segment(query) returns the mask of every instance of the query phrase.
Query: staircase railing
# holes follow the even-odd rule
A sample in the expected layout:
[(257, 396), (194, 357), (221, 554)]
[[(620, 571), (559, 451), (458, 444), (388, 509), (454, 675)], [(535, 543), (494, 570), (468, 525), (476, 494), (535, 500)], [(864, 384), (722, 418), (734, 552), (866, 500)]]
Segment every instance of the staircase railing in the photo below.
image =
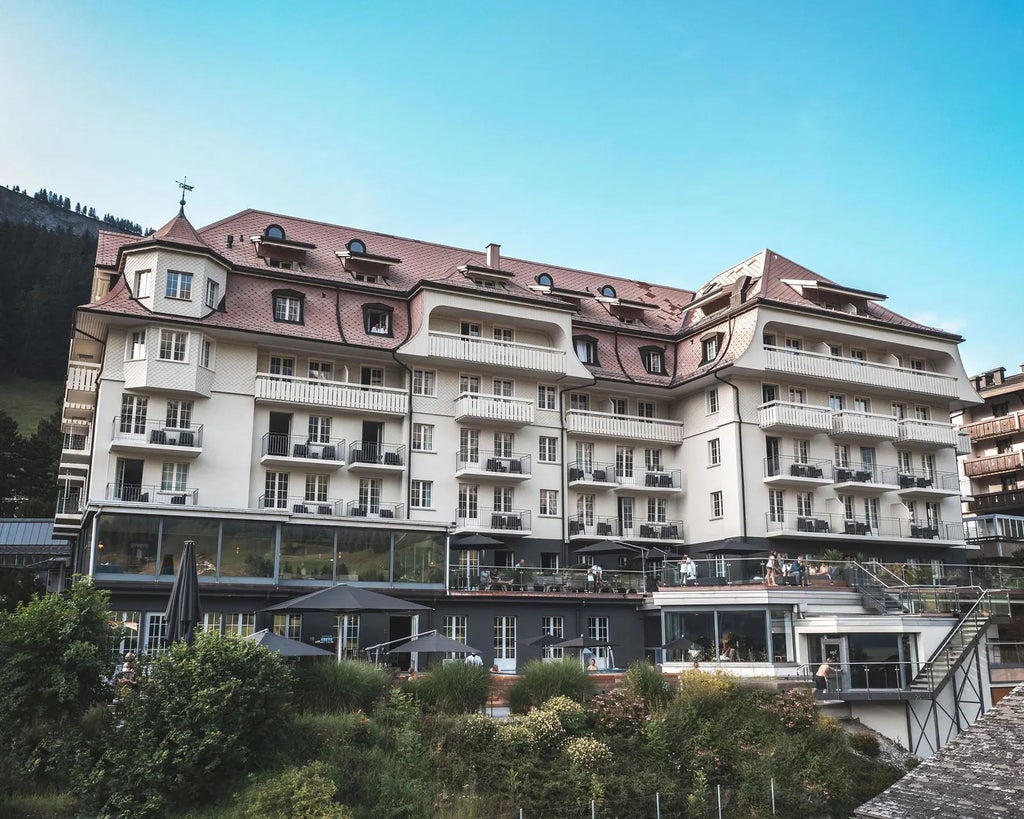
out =
[[(898, 597), (890, 593), (888, 584), (884, 581), (869, 568), (857, 562), (852, 562), (847, 568), (847, 580), (859, 590), (864, 607), (882, 614), (904, 609)], [(906, 584), (892, 572), (887, 572), (905, 588)], [(878, 564), (881, 569), (886, 568)]]

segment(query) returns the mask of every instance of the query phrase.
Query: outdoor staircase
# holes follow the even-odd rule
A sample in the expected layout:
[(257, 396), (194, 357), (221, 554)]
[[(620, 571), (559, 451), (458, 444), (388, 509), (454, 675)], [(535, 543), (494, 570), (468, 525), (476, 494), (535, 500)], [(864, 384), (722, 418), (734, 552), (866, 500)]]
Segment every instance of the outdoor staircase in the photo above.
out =
[[(868, 610), (883, 614), (898, 614), (905, 613), (907, 609), (897, 593), (892, 592), (889, 587), (878, 577), (864, 566), (855, 563), (851, 568), (852, 572), (852, 581), (859, 591), (863, 605)], [(899, 583), (906, 586), (901, 579), (896, 578)]]

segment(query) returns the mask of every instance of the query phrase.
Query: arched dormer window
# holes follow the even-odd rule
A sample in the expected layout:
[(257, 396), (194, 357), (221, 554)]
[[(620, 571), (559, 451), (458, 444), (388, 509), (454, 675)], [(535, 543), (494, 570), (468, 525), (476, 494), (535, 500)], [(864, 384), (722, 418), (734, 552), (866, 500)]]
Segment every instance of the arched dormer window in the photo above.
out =
[(536, 280), (537, 284), (549, 288), (553, 286), (553, 277), (549, 274), (543, 273), (536, 276)]
[(268, 239), (277, 240), (285, 240), (285, 233), (282, 227), (276, 224), (272, 224), (267, 226), (264, 232), (264, 236)]
[(366, 245), (361, 239), (351, 239), (346, 245), (346, 247), (350, 253), (357, 254), (366, 254)]
[(602, 297), (609, 298), (616, 298), (616, 292), (615, 288), (611, 285), (605, 285), (600, 288), (599, 292)]
[(393, 308), (380, 304), (367, 304), (363, 306), (364, 329), (368, 335), (393, 337)]
[(275, 290), (272, 295), (273, 301), (273, 320), (277, 322), (300, 324), (304, 324), (304, 295), (296, 290)]

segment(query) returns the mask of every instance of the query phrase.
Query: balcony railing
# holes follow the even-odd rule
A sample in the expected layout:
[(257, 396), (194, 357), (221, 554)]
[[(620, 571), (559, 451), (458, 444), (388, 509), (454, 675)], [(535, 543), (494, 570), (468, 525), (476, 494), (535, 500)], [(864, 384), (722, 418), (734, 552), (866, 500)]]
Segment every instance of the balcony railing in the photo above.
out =
[(565, 352), (554, 348), (432, 331), (429, 335), (430, 356), (497, 367), (504, 367), (550, 374), (563, 374), (565, 370)]
[(62, 427), (62, 455), (88, 455), (91, 449), (92, 441), (92, 426), (88, 423), (64, 423)]
[(179, 505), (184, 506), (198, 506), (198, 488), (170, 489), (155, 485), (122, 484), (108, 483), (106, 487), (106, 500), (139, 503)]
[(84, 511), (83, 500), (83, 496), (81, 491), (69, 492), (59, 491), (55, 512), (57, 517), (66, 516), (80, 518)]
[(629, 473), (620, 469), (615, 472), (614, 477), (619, 487), (641, 490), (664, 490), (668, 491), (681, 489), (681, 470), (630, 470)]
[(344, 465), (346, 454), (346, 440), (334, 438), (320, 441), (313, 441), (307, 436), (297, 436), (280, 433), (265, 433), (262, 439), (261, 459), (297, 459), (305, 461), (314, 461), (329, 462), (332, 466)]
[(368, 467), (399, 468), (405, 466), (405, 446), (381, 443), (374, 441), (356, 441), (351, 444), (349, 451), (349, 468)]
[(765, 369), (837, 382), (844, 382), (896, 390), (902, 392), (913, 392), (953, 399), (957, 394), (956, 380), (954, 376), (883, 364), (836, 357), (825, 354), (794, 350), (790, 348), (765, 345)]
[(490, 508), (479, 507), (475, 509), (457, 509), (455, 514), (456, 530), (480, 530), (516, 533), (527, 533), (530, 529), (531, 514), (529, 510), (497, 510)]
[(276, 493), (270, 493), (259, 496), (257, 503), (260, 510), (288, 512), (295, 514), (305, 514), (321, 516), (339, 516), (343, 514), (344, 502), (339, 499), (312, 500), (302, 496), (289, 496)]
[(803, 533), (827, 536), (846, 535), (864, 537), (902, 538), (964, 542), (964, 527), (962, 522), (918, 521), (903, 518), (854, 516), (849, 518), (843, 513), (802, 512), (787, 510), (781, 514), (769, 512), (766, 517), (768, 533)]
[(84, 392), (95, 392), (100, 372), (100, 365), (76, 363), (69, 365), (66, 386), (69, 391)]
[(950, 423), (907, 418), (898, 421), (900, 443), (909, 446), (929, 448), (954, 447), (958, 444), (958, 429)]
[(764, 459), (764, 477), (770, 479), (775, 478), (778, 483), (794, 479), (798, 482), (807, 479), (833, 481), (832, 460), (819, 460), (811, 461), (798, 459), (793, 456), (779, 456), (777, 457)]
[(112, 420), (112, 445), (116, 447), (121, 446), (136, 446), (147, 449), (164, 447), (201, 450), (203, 445), (203, 424), (180, 427), (168, 425), (159, 421), (145, 421), (127, 416), (118, 416)]
[(833, 413), (833, 435), (847, 437), (883, 440), (896, 440), (899, 434), (896, 418), (887, 415), (850, 410), (841, 410)]
[(866, 485), (895, 486), (899, 485), (899, 477), (898, 468), (891, 466), (884, 466), (868, 463), (848, 462), (841, 466), (837, 465), (833, 466), (833, 479), (835, 483), (851, 485), (859, 484)]
[(454, 405), (454, 414), (456, 422), (465, 420), (488, 421), (519, 426), (532, 424), (534, 419), (534, 405), (531, 400), (495, 395), (470, 392), (460, 394)]
[(982, 516), (964, 518), (965, 535), (968, 542), (975, 542), (989, 540), (1002, 540), (1024, 542), (1024, 517), (994, 514)]
[(1014, 413), (962, 426), (963, 430), (973, 441), (977, 441), (999, 437), (1007, 437), (1022, 430), (1020, 413)]
[(650, 540), (680, 542), (684, 542), (683, 525), (682, 520), (650, 521), (639, 521), (635, 519), (624, 522), (619, 518), (615, 517), (576, 515), (568, 518), (568, 533), (570, 537), (619, 538), (634, 540)]
[(341, 382), (258, 373), (256, 377), (256, 400), (307, 405), (375, 414), (404, 415), (408, 408), (408, 397), (405, 389), (400, 389)]
[(568, 466), (568, 481), (570, 485), (577, 482), (613, 485), (616, 481), (615, 476), (615, 465), (611, 463), (600, 463), (587, 460), (571, 462)]
[(460, 450), (456, 455), (456, 472), (467, 472), (477, 474), (483, 473), (491, 475), (513, 479), (526, 478), (530, 476), (531, 466), (531, 456), (523, 454), (515, 454), (507, 455), (485, 450)]
[(988, 493), (976, 493), (968, 504), (969, 512), (984, 512), (995, 511), (1012, 508), (1024, 508), (1024, 491), (1019, 489)]
[(405, 505), (401, 503), (385, 502), (371, 502), (351, 501), (346, 504), (344, 515), (352, 517), (375, 519), (405, 519)]
[(761, 429), (772, 430), (807, 431), (830, 432), (832, 428), (832, 413), (828, 406), (816, 406), (791, 402), (775, 401), (759, 407), (759, 425)]
[(568, 410), (565, 415), (565, 424), (567, 432), (574, 434), (647, 441), (656, 441), (671, 445), (680, 444), (683, 440), (683, 424), (680, 422), (636, 416), (626, 416), (582, 410)]
[(491, 592), (584, 593), (613, 593), (618, 594), (639, 593), (645, 590), (644, 577), (642, 571), (620, 571), (605, 569), (599, 574), (589, 569), (490, 566), (482, 565), (469, 567), (453, 565), (449, 567), (449, 588), (458, 591)]
[(901, 471), (898, 476), (899, 485), (901, 490), (920, 490), (924, 491), (933, 490), (950, 493), (955, 492), (959, 493), (960, 487), (960, 478), (959, 473), (916, 470), (910, 471)]
[(964, 472), (967, 477), (972, 478), (1017, 471), (1024, 468), (1024, 451), (1016, 451), (996, 455), (964, 460)]

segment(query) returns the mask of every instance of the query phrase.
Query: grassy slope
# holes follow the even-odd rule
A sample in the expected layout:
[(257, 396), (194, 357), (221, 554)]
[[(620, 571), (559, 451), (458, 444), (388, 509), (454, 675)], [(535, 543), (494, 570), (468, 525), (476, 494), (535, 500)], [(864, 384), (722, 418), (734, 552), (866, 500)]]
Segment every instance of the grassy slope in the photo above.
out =
[(58, 407), (58, 400), (62, 394), (63, 385), (58, 381), (38, 381), (20, 377), (0, 377), (0, 411), (4, 411), (17, 421), (19, 433), (24, 437), (31, 436), (35, 431), (39, 420), (52, 414)]

